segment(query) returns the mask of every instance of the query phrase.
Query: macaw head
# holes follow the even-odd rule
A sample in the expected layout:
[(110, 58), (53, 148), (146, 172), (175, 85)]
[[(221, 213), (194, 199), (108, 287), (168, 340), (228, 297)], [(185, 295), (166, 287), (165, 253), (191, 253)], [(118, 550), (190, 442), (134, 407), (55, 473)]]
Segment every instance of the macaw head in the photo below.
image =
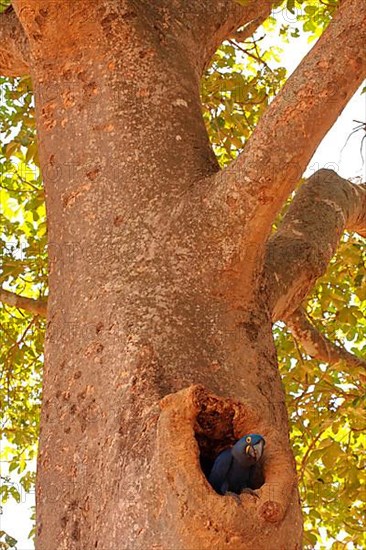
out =
[(265, 443), (264, 439), (261, 435), (257, 434), (247, 434), (240, 439), (236, 442), (232, 449), (232, 453), (235, 459), (241, 464), (246, 467), (254, 464), (260, 460), (262, 456)]

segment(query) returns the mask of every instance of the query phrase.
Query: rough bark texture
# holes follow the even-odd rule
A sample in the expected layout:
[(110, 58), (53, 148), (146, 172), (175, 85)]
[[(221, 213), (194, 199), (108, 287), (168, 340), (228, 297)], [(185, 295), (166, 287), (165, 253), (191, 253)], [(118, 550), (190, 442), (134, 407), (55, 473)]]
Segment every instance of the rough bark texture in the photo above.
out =
[[(314, 148), (356, 88), (365, 68), (363, 7), (353, 0), (345, 2), (321, 43), (296, 74), (267, 117), (234, 167), (220, 174), (202, 120), (199, 93), (200, 74), (214, 48), (237, 27), (263, 16), (266, 3), (252, 1), (243, 7), (231, 2), (185, 1), (143, 2), (16, 0), (14, 6), (30, 42), (30, 67), (35, 89), (40, 154), (46, 189), (50, 251), (50, 288), (37, 492), (38, 550), (142, 548), (181, 549), (276, 547), (288, 550), (300, 548), (302, 529), (293, 458), (289, 447), (286, 411), (272, 335), (272, 314), (262, 289), (265, 233), (280, 205), (297, 181), (287, 168), (294, 160), (304, 167)], [(240, 505), (230, 497), (219, 497), (207, 483), (198, 458), (203, 462), (247, 430), (260, 431), (266, 437), (266, 460), (258, 498), (243, 494)], [(339, 98), (329, 101), (330, 81), (340, 89)], [(274, 176), (264, 184), (270, 159)], [(301, 141), (293, 152), (291, 140), (301, 134)], [(350, 43), (344, 36), (358, 25)], [(276, 134), (285, 131), (280, 147)], [(317, 117), (317, 128), (308, 121)]]
[(28, 40), (20, 23), (14, 11), (10, 10), (0, 14), (0, 71), (3, 76), (17, 76), (29, 73), (29, 49)]
[(294, 312), (314, 285), (315, 281), (324, 274), (330, 260), (335, 253), (341, 236), (345, 229), (356, 232), (362, 235), (366, 235), (366, 184), (356, 185), (340, 177), (332, 170), (322, 169), (309, 178), (300, 188), (295, 197), (277, 232), (269, 240), (266, 250), (265, 267), (269, 307), (272, 313), (272, 321), (285, 320)]
[[(161, 403), (162, 412), (159, 419), (157, 437), (157, 452), (154, 459), (161, 485), (156, 495), (160, 521), (166, 526), (165, 548), (245, 548), (249, 547), (270, 548), (274, 545), (274, 530), (270, 525), (277, 525), (276, 548), (298, 548), (298, 534), (301, 530), (301, 519), (298, 513), (298, 500), (293, 489), (295, 483), (294, 466), (287, 449), (282, 444), (282, 435), (273, 423), (271, 427), (260, 415), (255, 403), (219, 398), (209, 393), (201, 386), (193, 386), (188, 389), (165, 397)], [(202, 461), (212, 462), (216, 455), (229, 444), (233, 444), (243, 433), (250, 433), (257, 429), (270, 443), (266, 450), (263, 472), (265, 483), (260, 478), (258, 496), (242, 493), (239, 503), (231, 497), (222, 498), (214, 492), (202, 474)], [(278, 526), (286, 512), (286, 523), (292, 526), (293, 532)], [(158, 523), (157, 532), (162, 528)]]
[[(252, 137), (247, 143), (241, 155), (222, 173), (217, 176), (218, 182), (217, 199), (220, 204), (230, 201), (231, 206), (238, 218), (245, 221), (249, 230), (260, 235), (259, 241), (266, 242), (274, 218), (302, 175), (318, 144), (336, 120), (349, 100), (363, 81), (366, 70), (365, 44), (366, 40), (366, 3), (355, 0), (347, 0), (342, 2), (331, 24), (301, 63), (261, 119)], [(273, 155), (273, 145), (276, 144), (276, 154)]]

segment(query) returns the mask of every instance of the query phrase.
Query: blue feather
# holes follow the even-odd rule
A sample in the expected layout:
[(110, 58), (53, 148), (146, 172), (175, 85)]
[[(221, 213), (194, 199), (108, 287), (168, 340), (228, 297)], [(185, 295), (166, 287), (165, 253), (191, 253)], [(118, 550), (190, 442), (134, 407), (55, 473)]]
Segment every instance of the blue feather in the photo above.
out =
[(209, 476), (209, 481), (213, 488), (220, 494), (225, 494), (228, 490), (228, 483), (227, 476), (231, 466), (233, 459), (231, 448), (228, 448), (220, 453), (216, 459), (213, 466)]
[(245, 489), (250, 487), (255, 465), (260, 461), (263, 453), (263, 449), (265, 442), (262, 436), (255, 434), (247, 434), (237, 441), (233, 447), (226, 449), (219, 454), (215, 460), (208, 479), (210, 483), (217, 493), (224, 495), (228, 492), (239, 494)]

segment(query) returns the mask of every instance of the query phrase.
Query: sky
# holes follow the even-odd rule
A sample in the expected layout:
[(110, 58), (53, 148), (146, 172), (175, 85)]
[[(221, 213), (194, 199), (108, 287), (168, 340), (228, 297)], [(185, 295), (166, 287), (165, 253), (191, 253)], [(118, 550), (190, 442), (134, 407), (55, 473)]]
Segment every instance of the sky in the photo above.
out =
[[(344, 178), (366, 181), (366, 138), (363, 143), (363, 161), (360, 150), (362, 137), (366, 135), (365, 130), (360, 130), (349, 137), (356, 125), (354, 119), (366, 123), (366, 94), (360, 95), (360, 88), (343, 112), (335, 124), (325, 137), (310, 162), (304, 175), (309, 176), (317, 170), (324, 167), (333, 169)], [(0, 528), (18, 539), (17, 550), (34, 550), (34, 544), (26, 537), (33, 526), (30, 520), (30, 508), (34, 503), (34, 494), (23, 494), (21, 503), (17, 504), (13, 500), (9, 500), (3, 508), (3, 513), (0, 517)], [(285, 47), (281, 44), (284, 51), (281, 61), (287, 68), (290, 74), (294, 69), (312, 46), (308, 44), (306, 38), (298, 38)], [(2, 475), (6, 475), (7, 465), (2, 463)], [(266, 41), (271, 44), (273, 39), (266, 37)], [(328, 547), (326, 543), (323, 548)]]
[(362, 129), (355, 132), (350, 136), (354, 128), (359, 125), (353, 120), (357, 120), (366, 123), (366, 94), (361, 95), (361, 87), (344, 110), (333, 127), (322, 141), (308, 167), (305, 175), (309, 175), (317, 169), (324, 167), (333, 169), (341, 176), (347, 179), (351, 179), (366, 181), (366, 138), (362, 143), (362, 139), (366, 134), (366, 129)]

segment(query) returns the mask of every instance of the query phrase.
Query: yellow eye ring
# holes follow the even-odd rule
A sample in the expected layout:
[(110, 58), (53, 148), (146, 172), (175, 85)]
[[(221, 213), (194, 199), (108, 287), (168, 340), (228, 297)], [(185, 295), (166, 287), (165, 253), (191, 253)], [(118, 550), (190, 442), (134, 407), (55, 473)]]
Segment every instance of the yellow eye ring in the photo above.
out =
[(249, 435), (246, 439), (247, 444), (248, 443), (251, 443), (251, 438)]

